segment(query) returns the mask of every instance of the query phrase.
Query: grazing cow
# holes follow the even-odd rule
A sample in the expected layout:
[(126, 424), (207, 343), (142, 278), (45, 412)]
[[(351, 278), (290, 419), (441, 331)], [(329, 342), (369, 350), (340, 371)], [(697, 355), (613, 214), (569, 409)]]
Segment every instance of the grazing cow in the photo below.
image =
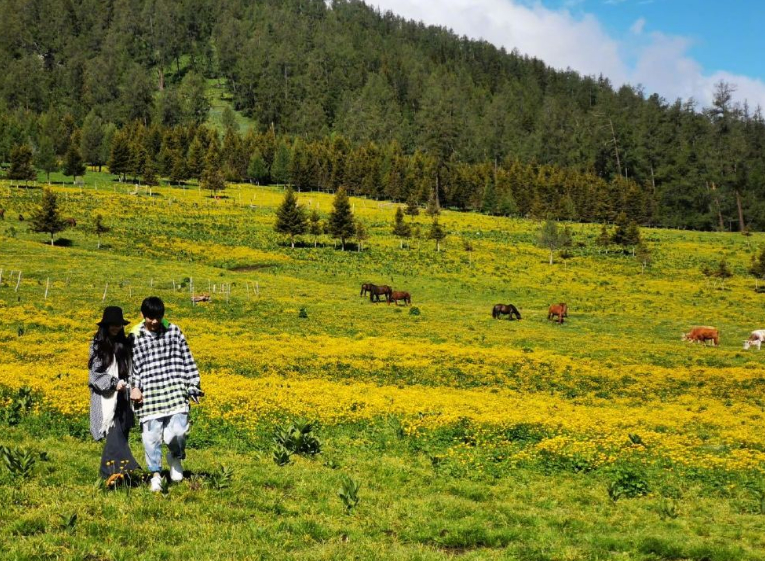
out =
[(548, 320), (550, 320), (557, 315), (557, 323), (562, 324), (564, 320), (564, 317), (568, 317), (567, 312), (567, 304), (563, 303), (558, 303), (550, 306), (548, 312)]
[(367, 294), (371, 289), (375, 285), (371, 283), (365, 283), (361, 285), (361, 289), (360, 296), (363, 296)]
[(403, 291), (393, 291), (390, 296), (388, 300), (388, 304), (390, 304), (392, 300), (397, 306), (399, 300), (403, 300), (406, 304), (411, 305), (411, 298), (410, 293)]
[(749, 337), (744, 343), (743, 350), (748, 350), (753, 344), (760, 350), (763, 342), (765, 342), (765, 330), (757, 330), (750, 333)]
[(684, 333), (681, 340), (685, 341), (700, 342), (706, 345), (708, 341), (712, 341), (714, 346), (719, 346), (719, 332), (716, 328), (709, 326), (701, 326), (699, 327), (695, 327), (688, 333)]
[(203, 294), (196, 295), (191, 297), (192, 302), (196, 303), (201, 302), (207, 302), (211, 301), (211, 297), (209, 293), (201, 293)]
[(64, 219), (68, 226), (73, 228), (77, 226), (77, 223), (75, 218), (71, 217)]
[(492, 314), (493, 319), (501, 319), (501, 315), (504, 314), (509, 316), (508, 319), (512, 320), (514, 316), (519, 320), (522, 320), (521, 315), (517, 308), (512, 304), (497, 304), (493, 307)]

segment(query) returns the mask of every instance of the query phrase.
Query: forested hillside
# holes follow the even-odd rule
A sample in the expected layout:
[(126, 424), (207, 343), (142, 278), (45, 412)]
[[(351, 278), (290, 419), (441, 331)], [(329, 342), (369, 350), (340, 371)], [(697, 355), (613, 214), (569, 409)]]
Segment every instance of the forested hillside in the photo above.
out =
[[(765, 155), (765, 121), (760, 110), (733, 103), (733, 86), (719, 83), (713, 106), (703, 109), (690, 100), (666, 100), (635, 87), (614, 88), (607, 79), (548, 68), (544, 62), (378, 11), (359, 1), (255, 0), (0, 0), (0, 64), (6, 70), (0, 82), (0, 159), (9, 163), (8, 178), (24, 179), (24, 161), (43, 171), (61, 165), (77, 174), (77, 155), (92, 165), (110, 164), (111, 172), (138, 175), (151, 182), (157, 174), (175, 181), (201, 179), (210, 187), (237, 180), (290, 181), (302, 187), (334, 189), (342, 183), (353, 193), (424, 202), (433, 198), (442, 205), (494, 213), (581, 220), (615, 220), (621, 215), (644, 224), (705, 229), (765, 229)], [(230, 114), (228, 132), (216, 135), (203, 126), (208, 116), (210, 82), (224, 85), (236, 111), (256, 122), (256, 131), (236, 131)], [(115, 161), (114, 139), (123, 138)]]

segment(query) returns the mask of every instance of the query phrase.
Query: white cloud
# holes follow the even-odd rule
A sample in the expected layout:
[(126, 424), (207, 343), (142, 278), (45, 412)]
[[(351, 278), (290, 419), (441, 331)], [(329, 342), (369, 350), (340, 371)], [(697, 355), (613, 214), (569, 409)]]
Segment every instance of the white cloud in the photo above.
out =
[(640, 35), (643, 31), (646, 23), (646, 19), (641, 17), (633, 23), (630, 29), (631, 32), (636, 35)]
[(389, 10), (404, 17), (449, 28), (460, 35), (483, 39), (500, 46), (539, 58), (549, 65), (560, 69), (571, 68), (585, 75), (605, 75), (617, 86), (627, 83), (644, 85), (647, 95), (656, 92), (671, 102), (678, 97), (685, 99), (692, 97), (703, 106), (711, 104), (713, 84), (722, 79), (738, 86), (735, 98), (740, 101), (747, 99), (752, 106), (765, 104), (765, 83), (761, 80), (717, 70), (706, 70), (687, 53), (692, 43), (687, 38), (656, 33), (643, 33), (647, 21), (640, 17), (631, 27), (631, 34), (618, 38), (610, 37), (594, 15), (573, 16), (567, 7), (556, 10), (546, 8), (537, 1), (530, 3), (524, 0), (442, 0), (438, 2), (411, 0), (376, 0), (375, 4), (382, 10)]

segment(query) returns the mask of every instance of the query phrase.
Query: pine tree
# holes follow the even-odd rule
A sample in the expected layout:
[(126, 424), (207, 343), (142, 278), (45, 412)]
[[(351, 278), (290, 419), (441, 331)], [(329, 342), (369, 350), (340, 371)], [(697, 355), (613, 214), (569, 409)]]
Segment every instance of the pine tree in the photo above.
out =
[(179, 186), (188, 176), (185, 159), (179, 153), (173, 153), (171, 157), (172, 165), (169, 178), (171, 183), (174, 183)]
[(435, 189), (433, 189), (430, 194), (425, 213), (432, 217), (440, 216), (440, 205), (436, 193)]
[(97, 249), (100, 249), (101, 245), (101, 237), (102, 235), (111, 231), (111, 228), (104, 224), (102, 215), (98, 214), (95, 218), (93, 229), (94, 233), (97, 235), (98, 241)]
[(366, 229), (363, 223), (358, 219), (355, 224), (355, 232), (354, 236), (357, 242), (357, 251), (361, 252), (363, 248), (362, 246), (363, 242), (369, 237)]
[(66, 176), (73, 176), (73, 183), (76, 183), (76, 176), (83, 176), (86, 172), (86, 167), (80, 151), (79, 147), (76, 143), (72, 142), (69, 147), (64, 159), (63, 174)]
[(45, 136), (40, 141), (37, 152), (35, 155), (35, 165), (46, 173), (48, 183), (50, 186), (50, 174), (53, 172), (58, 170), (59, 166), (58, 160), (56, 156), (53, 143), (49, 137)]
[(612, 236), (609, 231), (606, 223), (603, 223), (601, 229), (600, 233), (596, 239), (596, 244), (600, 246), (606, 247), (611, 245)]
[(218, 169), (205, 170), (202, 176), (200, 184), (200, 188), (211, 191), (211, 196), (214, 196), (217, 200), (218, 193), (226, 188), (226, 183), (224, 175), (222, 171)]
[(549, 264), (553, 265), (553, 259), (554, 251), (562, 247), (565, 240), (555, 221), (548, 219), (543, 225), (538, 233), (537, 244), (541, 247), (548, 249), (550, 251), (549, 258)]
[(14, 147), (11, 152), (10, 159), (10, 168), (7, 175), (8, 179), (21, 180), (26, 182), (37, 180), (37, 173), (33, 164), (33, 155), (31, 147), (27, 144), (21, 144)]
[(333, 209), (329, 217), (329, 230), (331, 235), (336, 238), (341, 240), (341, 247), (344, 252), (345, 241), (353, 237), (355, 233), (355, 222), (348, 196), (344, 187), (340, 187), (336, 193), (333, 202)]
[(31, 216), (30, 227), (33, 232), (50, 234), (50, 245), (54, 246), (54, 235), (66, 229), (68, 224), (60, 215), (57, 196), (52, 190), (44, 189), (42, 198), (41, 205), (34, 210)]
[(437, 252), (440, 251), (440, 242), (446, 238), (446, 232), (440, 224), (439, 224), (437, 216), (434, 216), (432, 224), (428, 234), (428, 239), (435, 240), (436, 244), (436, 248)]
[(314, 248), (317, 247), (317, 240), (318, 236), (324, 233), (324, 227), (321, 222), (320, 217), (318, 211), (314, 209), (310, 214), (308, 219), (309, 221), (309, 233), (313, 236), (314, 240)]
[(120, 176), (120, 181), (124, 180), (126, 173), (130, 172), (131, 158), (131, 148), (127, 130), (123, 130), (115, 134), (112, 143), (108, 165), (109, 171), (113, 174)]
[(159, 185), (156, 169), (156, 164), (149, 158), (144, 167), (143, 174), (143, 181), (145, 185)]
[(394, 235), (400, 238), (400, 249), (403, 249), (403, 241), (411, 236), (411, 226), (404, 221), (404, 214), (400, 206), (398, 207), (395, 214), (394, 220), (394, 224), (392, 232)]
[(251, 156), (248, 167), (248, 176), (252, 182), (253, 180), (259, 185), (268, 178), (268, 169), (265, 160), (260, 151), (256, 148)]
[(765, 279), (765, 246), (763, 246), (757, 256), (753, 256), (752, 260), (752, 264), (749, 270), (750, 274), (756, 277)]
[(195, 136), (189, 148), (188, 155), (187, 166), (188, 176), (195, 179), (200, 180), (205, 168), (205, 157), (206, 151), (205, 147), (198, 136)]
[(636, 248), (635, 255), (636, 259), (640, 262), (641, 266), (641, 274), (644, 274), (645, 270), (652, 262), (652, 255), (650, 250), (645, 244), (641, 244)]
[(273, 181), (280, 185), (288, 182), (290, 177), (289, 173), (291, 164), (291, 155), (290, 150), (284, 141), (279, 143), (274, 156), (274, 161), (271, 168), (271, 177)]
[(304, 209), (297, 204), (297, 198), (292, 188), (287, 188), (282, 204), (277, 210), (277, 219), (275, 225), (275, 231), (289, 236), (292, 248), (294, 248), (294, 240), (295, 236), (303, 235), (307, 229), (307, 219)]
[(104, 137), (104, 127), (101, 118), (96, 115), (92, 110), (87, 116), (83, 124), (81, 135), (80, 149), (84, 160), (92, 166), (100, 166), (105, 162), (101, 159), (102, 153), (102, 145)]
[(634, 220), (629, 221), (624, 213), (620, 213), (616, 220), (617, 226), (611, 241), (615, 244), (626, 248), (630, 247), (633, 248), (641, 244), (642, 240), (639, 227)]
[(420, 211), (419, 208), (419, 204), (416, 197), (412, 191), (409, 196), (407, 200), (407, 204), (405, 212), (408, 215), (412, 217), (418, 216)]

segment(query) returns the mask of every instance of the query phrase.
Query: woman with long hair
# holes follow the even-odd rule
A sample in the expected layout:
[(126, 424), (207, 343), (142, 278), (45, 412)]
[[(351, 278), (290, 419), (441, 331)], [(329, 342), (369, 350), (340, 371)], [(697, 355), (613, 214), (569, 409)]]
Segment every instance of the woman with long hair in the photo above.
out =
[(95, 440), (106, 440), (101, 459), (100, 475), (111, 484), (122, 478), (128, 478), (133, 470), (141, 468), (131, 453), (128, 442), (129, 431), (134, 425), (134, 418), (129, 399), (128, 377), (130, 373), (132, 340), (125, 336), (124, 327), (129, 323), (123, 319), (122, 309), (116, 306), (108, 306), (104, 310), (98, 329), (90, 345), (89, 368), (90, 408), (90, 431)]

